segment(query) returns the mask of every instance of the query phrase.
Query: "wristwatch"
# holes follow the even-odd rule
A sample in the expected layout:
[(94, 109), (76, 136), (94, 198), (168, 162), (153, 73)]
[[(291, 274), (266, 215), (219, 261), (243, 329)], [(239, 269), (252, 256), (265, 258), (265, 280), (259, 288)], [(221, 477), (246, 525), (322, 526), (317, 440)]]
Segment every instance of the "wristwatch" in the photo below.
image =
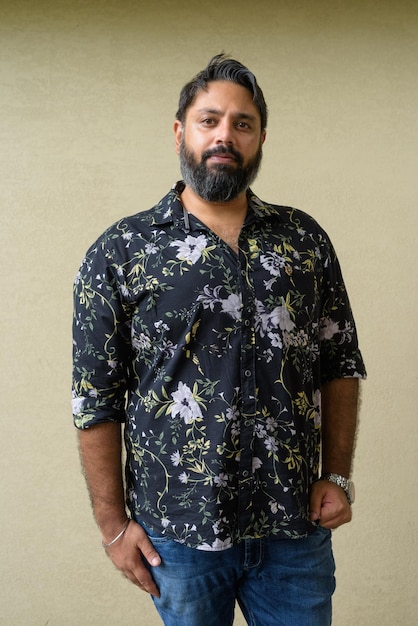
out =
[(354, 503), (355, 499), (355, 494), (354, 483), (350, 480), (339, 474), (333, 473), (328, 473), (321, 476), (320, 480), (327, 480), (341, 487), (345, 491), (348, 501), (350, 505)]

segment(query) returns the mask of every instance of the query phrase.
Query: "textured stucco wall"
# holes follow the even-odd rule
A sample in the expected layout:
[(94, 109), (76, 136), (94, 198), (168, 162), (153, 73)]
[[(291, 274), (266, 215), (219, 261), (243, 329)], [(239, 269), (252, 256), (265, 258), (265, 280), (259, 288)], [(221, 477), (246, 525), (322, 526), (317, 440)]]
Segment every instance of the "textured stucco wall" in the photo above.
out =
[(417, 271), (414, 259), (418, 230), (417, 210), (418, 4), (412, 1), (332, 0), (204, 2), (159, 0), (67, 0), (0, 0), (0, 217), (1, 295), (0, 337), (1, 502), (0, 513), (0, 623), (9, 626), (159, 624), (149, 599), (120, 577), (102, 551), (80, 471), (70, 412), (71, 284), (86, 248), (116, 218), (152, 206), (179, 176), (171, 128), (180, 87), (216, 53), (224, 49), (247, 64), (257, 74), (270, 107), (270, 119), (263, 169), (253, 189), (266, 200), (293, 205), (311, 213), (327, 229), (338, 251), (350, 294), (370, 379), (365, 384), (354, 475), (357, 487), (354, 522), (333, 534), (338, 570), (338, 586), (334, 606), (336, 626), (416, 625), (417, 525), (417, 335), (416, 331)]

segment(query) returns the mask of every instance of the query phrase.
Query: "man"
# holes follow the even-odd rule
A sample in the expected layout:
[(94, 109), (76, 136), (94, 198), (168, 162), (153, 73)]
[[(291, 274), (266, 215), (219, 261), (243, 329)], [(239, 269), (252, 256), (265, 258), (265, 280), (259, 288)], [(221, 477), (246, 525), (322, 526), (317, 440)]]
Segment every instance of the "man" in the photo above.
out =
[[(152, 209), (121, 220), (107, 230), (87, 252), (75, 284), (73, 407), (83, 466), (103, 545), (116, 567), (137, 586), (151, 594), (166, 626), (227, 626), (232, 624), (236, 599), (249, 625), (320, 626), (331, 623), (331, 598), (335, 585), (330, 531), (351, 520), (352, 486), (349, 480), (356, 427), (358, 379), (366, 376), (349, 303), (333, 247), (320, 225), (300, 210), (264, 203), (249, 190), (259, 170), (267, 121), (267, 107), (254, 75), (238, 62), (219, 54), (182, 90), (174, 130), (183, 179)], [(126, 449), (126, 487), (121, 473), (122, 423)]]

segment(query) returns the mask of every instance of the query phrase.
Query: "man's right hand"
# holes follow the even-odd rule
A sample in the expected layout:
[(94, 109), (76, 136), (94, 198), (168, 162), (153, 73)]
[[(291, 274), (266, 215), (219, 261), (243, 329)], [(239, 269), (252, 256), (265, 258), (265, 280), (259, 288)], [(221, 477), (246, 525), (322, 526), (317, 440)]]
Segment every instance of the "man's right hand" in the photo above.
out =
[(144, 562), (144, 558), (153, 568), (161, 564), (161, 559), (147, 535), (142, 527), (131, 519), (127, 529), (120, 539), (106, 549), (107, 554), (114, 564), (122, 573), (122, 574), (141, 589), (156, 597), (160, 597), (160, 592)]

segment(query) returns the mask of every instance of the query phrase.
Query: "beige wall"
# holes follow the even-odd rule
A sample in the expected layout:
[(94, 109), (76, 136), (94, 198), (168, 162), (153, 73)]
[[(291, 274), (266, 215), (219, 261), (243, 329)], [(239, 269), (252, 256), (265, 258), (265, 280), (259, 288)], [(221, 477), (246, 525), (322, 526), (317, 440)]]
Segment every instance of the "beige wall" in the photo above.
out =
[(118, 217), (150, 207), (179, 176), (171, 132), (179, 88), (216, 53), (224, 49), (253, 68), (263, 86), (271, 114), (263, 171), (253, 188), (266, 200), (291, 204), (312, 213), (329, 232), (338, 251), (350, 293), (370, 380), (364, 385), (361, 425), (354, 471), (358, 491), (354, 521), (334, 534), (338, 573), (335, 625), (416, 625), (417, 527), (417, 267), (415, 258), (418, 230), (417, 210), (418, 2), (402, 0), (260, 0), (256, 1), (128, 0), (0, 0), (0, 60), (1, 310), (0, 599), (0, 623), (9, 626), (159, 624), (148, 599), (117, 574), (102, 551), (80, 472), (70, 412), (71, 284), (85, 250), (97, 235)]

